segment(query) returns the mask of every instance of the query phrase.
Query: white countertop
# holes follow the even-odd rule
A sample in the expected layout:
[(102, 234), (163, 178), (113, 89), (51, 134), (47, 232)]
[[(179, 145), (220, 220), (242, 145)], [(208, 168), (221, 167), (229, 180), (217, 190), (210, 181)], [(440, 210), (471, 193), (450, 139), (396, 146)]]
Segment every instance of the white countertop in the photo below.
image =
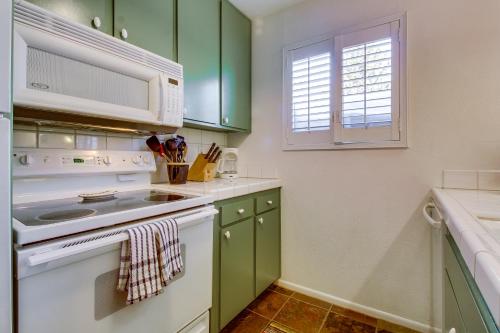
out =
[(441, 189), (435, 188), (432, 193), (439, 210), (443, 213), (444, 220), (480, 290), (497, 324), (500, 325), (500, 191)]
[(276, 188), (283, 186), (281, 180), (277, 179), (245, 178), (240, 178), (232, 180), (218, 178), (209, 182), (188, 182), (185, 184), (180, 185), (164, 184), (152, 184), (155, 188), (191, 194), (207, 194), (213, 196), (217, 200), (221, 200)]

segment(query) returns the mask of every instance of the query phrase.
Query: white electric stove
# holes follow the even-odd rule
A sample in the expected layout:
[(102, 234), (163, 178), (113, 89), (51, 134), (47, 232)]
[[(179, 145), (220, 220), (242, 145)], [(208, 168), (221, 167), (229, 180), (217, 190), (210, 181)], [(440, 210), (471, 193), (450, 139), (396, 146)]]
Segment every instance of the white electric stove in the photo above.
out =
[[(17, 304), (18, 332), (61, 333), (71, 332), (122, 333), (135, 332), (147, 328), (149, 332), (165, 333), (184, 332), (208, 332), (208, 311), (211, 306), (212, 264), (212, 225), (214, 215), (218, 213), (211, 204), (214, 199), (210, 196), (200, 196), (154, 189), (150, 183), (150, 173), (157, 169), (151, 152), (18, 149), (13, 152), (13, 220), (16, 260)], [(127, 238), (126, 228), (171, 217), (176, 218), (179, 225), (179, 234), (185, 267), (184, 273), (167, 287), (163, 294), (135, 305), (125, 306), (125, 294), (116, 290), (121, 242)], [(109, 196), (84, 198), (79, 195), (108, 191)]]

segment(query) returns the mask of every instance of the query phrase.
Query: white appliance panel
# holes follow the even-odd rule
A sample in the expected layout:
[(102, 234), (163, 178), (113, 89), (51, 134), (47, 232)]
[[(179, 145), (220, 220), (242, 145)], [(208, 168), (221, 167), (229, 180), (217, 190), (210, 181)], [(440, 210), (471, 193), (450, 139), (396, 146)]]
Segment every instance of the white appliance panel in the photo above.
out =
[(12, 276), (12, 264), (11, 253), (12, 249), (11, 232), (11, 194), (10, 171), (10, 139), (11, 135), (10, 120), (0, 116), (0, 209), (0, 300), (0, 332), (11, 332), (12, 306), (12, 290), (11, 286)]
[[(124, 306), (126, 293), (116, 292), (116, 280), (119, 266), (120, 248), (119, 242), (102, 246), (85, 252), (43, 263), (30, 267), (26, 260), (37, 251), (36, 246), (23, 249), (24, 254), (18, 253), (21, 277), (17, 282), (18, 288), (19, 333), (89, 333), (107, 333), (111, 332), (130, 333), (142, 332), (145, 328), (152, 333), (169, 333), (178, 332), (188, 325), (186, 332), (192, 332), (189, 325), (194, 319), (207, 312), (211, 306), (212, 264), (212, 237), (206, 237), (212, 233), (213, 215), (180, 226), (179, 235), (183, 252), (185, 270), (183, 274), (166, 287), (164, 293), (134, 305)], [(196, 331), (207, 332), (206, 324), (200, 322), (196, 327), (205, 329)]]
[(11, 5), (12, 5), (10, 0), (0, 0), (0, 53), (0, 113), (11, 113), (11, 108), (10, 87), (11, 83), (10, 79), (11, 75), (11, 33), (12, 35)]
[(11, 192), (10, 169), (11, 129), (10, 120), (4, 117), (11, 112), (11, 64), (12, 2), (9, 0), (0, 0), (0, 162), (0, 268), (0, 332), (8, 333), (12, 331), (12, 261), (11, 254), (12, 250), (11, 233)]

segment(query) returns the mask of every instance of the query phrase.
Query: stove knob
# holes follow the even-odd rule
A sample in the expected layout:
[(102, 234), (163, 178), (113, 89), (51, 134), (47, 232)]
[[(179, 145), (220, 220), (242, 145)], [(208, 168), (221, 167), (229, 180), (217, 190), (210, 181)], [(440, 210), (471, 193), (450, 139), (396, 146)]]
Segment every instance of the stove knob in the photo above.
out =
[(132, 159), (132, 163), (136, 165), (142, 164), (141, 163), (142, 159), (140, 155), (136, 155), (138, 156), (134, 156)]
[(105, 165), (109, 165), (112, 164), (112, 161), (110, 156), (105, 156), (103, 159), (103, 161)]
[(20, 157), (19, 160), (20, 164), (27, 166), (28, 166), (34, 163), (34, 159), (32, 155), (27, 154)]

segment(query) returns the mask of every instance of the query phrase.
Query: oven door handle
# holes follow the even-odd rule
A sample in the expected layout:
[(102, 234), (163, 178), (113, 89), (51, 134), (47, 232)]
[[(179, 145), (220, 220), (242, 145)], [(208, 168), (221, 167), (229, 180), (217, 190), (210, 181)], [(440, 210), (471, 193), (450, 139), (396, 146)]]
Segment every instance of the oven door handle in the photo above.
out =
[[(27, 258), (28, 265), (32, 267), (68, 257), (111, 245), (127, 240), (129, 237), (125, 231), (129, 228), (125, 227), (121, 229), (123, 232), (106, 237), (94, 240), (84, 241), (80, 244), (70, 246), (35, 254)], [(175, 217), (180, 227), (186, 227), (199, 220), (218, 214), (218, 210), (214, 209), (204, 210), (197, 213)], [(134, 227), (145, 224), (149, 224), (156, 221), (150, 220), (151, 221), (146, 221), (142, 224), (133, 225)], [(96, 236), (91, 236), (90, 239), (91, 239)]]

